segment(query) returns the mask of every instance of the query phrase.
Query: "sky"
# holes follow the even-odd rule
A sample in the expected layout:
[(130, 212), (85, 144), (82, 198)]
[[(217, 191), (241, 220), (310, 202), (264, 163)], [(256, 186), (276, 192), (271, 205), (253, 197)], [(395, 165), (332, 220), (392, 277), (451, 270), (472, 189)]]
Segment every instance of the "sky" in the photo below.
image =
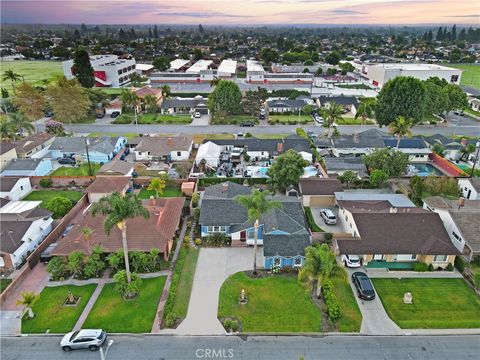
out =
[(102, 0), (92, 1), (70, 0), (1, 0), (1, 23), (88, 24), (211, 24), (236, 25), (283, 24), (351, 24), (390, 25), (413, 24), (480, 24), (480, 0), (265, 0)]

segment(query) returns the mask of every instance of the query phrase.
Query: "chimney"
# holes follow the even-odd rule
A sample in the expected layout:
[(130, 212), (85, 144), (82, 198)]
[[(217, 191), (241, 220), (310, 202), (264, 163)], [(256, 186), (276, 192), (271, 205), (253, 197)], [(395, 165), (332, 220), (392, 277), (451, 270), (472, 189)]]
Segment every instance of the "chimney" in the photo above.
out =
[(465, 199), (464, 197), (460, 197), (458, 200), (458, 210), (465, 205)]
[(222, 185), (222, 193), (224, 193), (228, 191), (228, 182), (224, 182)]
[(279, 153), (283, 152), (283, 143), (279, 142), (278, 144), (277, 142), (277, 152)]
[(390, 213), (393, 213), (391, 214), (396, 213), (397, 213), (397, 208), (392, 206), (391, 208), (390, 206)]
[(173, 145), (173, 140), (170, 136), (168, 139), (168, 145), (171, 146)]

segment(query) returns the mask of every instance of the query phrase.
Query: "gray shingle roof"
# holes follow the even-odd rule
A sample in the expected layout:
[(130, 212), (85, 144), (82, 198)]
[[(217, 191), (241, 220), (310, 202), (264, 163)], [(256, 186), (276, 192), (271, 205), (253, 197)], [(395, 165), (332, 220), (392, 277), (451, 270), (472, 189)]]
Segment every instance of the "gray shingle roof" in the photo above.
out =
[(338, 149), (347, 148), (385, 148), (384, 138), (384, 134), (380, 131), (376, 129), (371, 129), (352, 135), (343, 135), (336, 137), (332, 137), (333, 146)]
[(266, 102), (269, 108), (302, 108), (307, 103), (303, 100), (271, 100)]
[(0, 244), (0, 251), (10, 254), (14, 253), (18, 249), (22, 243), (22, 239), (26, 232), (30, 227), (34, 220), (28, 221), (1, 221)]
[(206, 139), (203, 143), (210, 141), (220, 146), (231, 145), (237, 147), (246, 147), (250, 151), (266, 151), (272, 154), (278, 153), (278, 144), (281, 143), (283, 148), (283, 153), (291, 149), (299, 152), (303, 151), (311, 153), (309, 142), (305, 138), (294, 135), (292, 135), (285, 138), (273, 139), (264, 139), (250, 138), (242, 139), (220, 140), (212, 140)]
[(15, 185), (21, 177), (2, 177), (0, 180), (0, 191), (3, 192), (9, 192)]
[(33, 170), (37, 169), (37, 168), (42, 161), (42, 159), (26, 158), (22, 158), (20, 159), (14, 159), (7, 164), (4, 169), (5, 170)]
[(334, 96), (330, 97), (326, 96), (320, 96), (319, 99), (321, 105), (328, 103), (334, 102), (338, 104), (346, 106), (347, 105), (353, 105), (358, 108), (358, 102), (357, 98), (353, 97), (341, 96)]
[(340, 157), (342, 158), (325, 157), (324, 159), (326, 164), (327, 172), (337, 172), (349, 170), (355, 171), (362, 178), (367, 176), (367, 169), (361, 158), (357, 157)]
[(264, 256), (291, 256), (304, 255), (305, 248), (311, 244), (309, 234), (297, 234), (293, 235), (264, 235), (263, 242), (263, 248)]
[[(85, 142), (85, 137), (57, 137), (50, 146), (49, 150), (56, 150), (64, 152), (82, 153), (86, 151)], [(105, 136), (103, 137), (93, 138), (89, 138), (89, 151), (97, 151), (101, 153), (108, 154), (112, 153), (119, 138), (120, 137), (111, 137)]]

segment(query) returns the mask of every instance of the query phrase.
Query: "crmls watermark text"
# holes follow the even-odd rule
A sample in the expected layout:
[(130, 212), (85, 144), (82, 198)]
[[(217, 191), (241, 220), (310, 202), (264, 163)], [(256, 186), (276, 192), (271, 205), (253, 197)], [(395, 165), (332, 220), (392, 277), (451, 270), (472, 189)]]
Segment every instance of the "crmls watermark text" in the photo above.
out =
[(234, 350), (232, 349), (219, 349), (203, 348), (205, 349), (200, 348), (195, 351), (195, 355), (197, 359), (233, 359), (234, 357)]

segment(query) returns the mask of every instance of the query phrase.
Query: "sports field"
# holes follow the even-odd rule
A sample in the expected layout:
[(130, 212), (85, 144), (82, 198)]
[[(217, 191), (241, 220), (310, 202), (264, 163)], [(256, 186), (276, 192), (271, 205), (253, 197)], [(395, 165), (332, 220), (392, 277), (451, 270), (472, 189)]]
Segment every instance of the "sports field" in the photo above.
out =
[(470, 86), (475, 88), (480, 89), (480, 64), (448, 64), (447, 66), (462, 70), (463, 70), (461, 78), (461, 85)]
[[(62, 66), (60, 61), (5, 61), (1, 63), (1, 74), (10, 69), (24, 78), (24, 81), (32, 83), (35, 85), (44, 85), (43, 80), (53, 81), (58, 76), (64, 75), (63, 74)], [(11, 82), (8, 80), (2, 82), (2, 87), (6, 88), (9, 92), (12, 89)]]

